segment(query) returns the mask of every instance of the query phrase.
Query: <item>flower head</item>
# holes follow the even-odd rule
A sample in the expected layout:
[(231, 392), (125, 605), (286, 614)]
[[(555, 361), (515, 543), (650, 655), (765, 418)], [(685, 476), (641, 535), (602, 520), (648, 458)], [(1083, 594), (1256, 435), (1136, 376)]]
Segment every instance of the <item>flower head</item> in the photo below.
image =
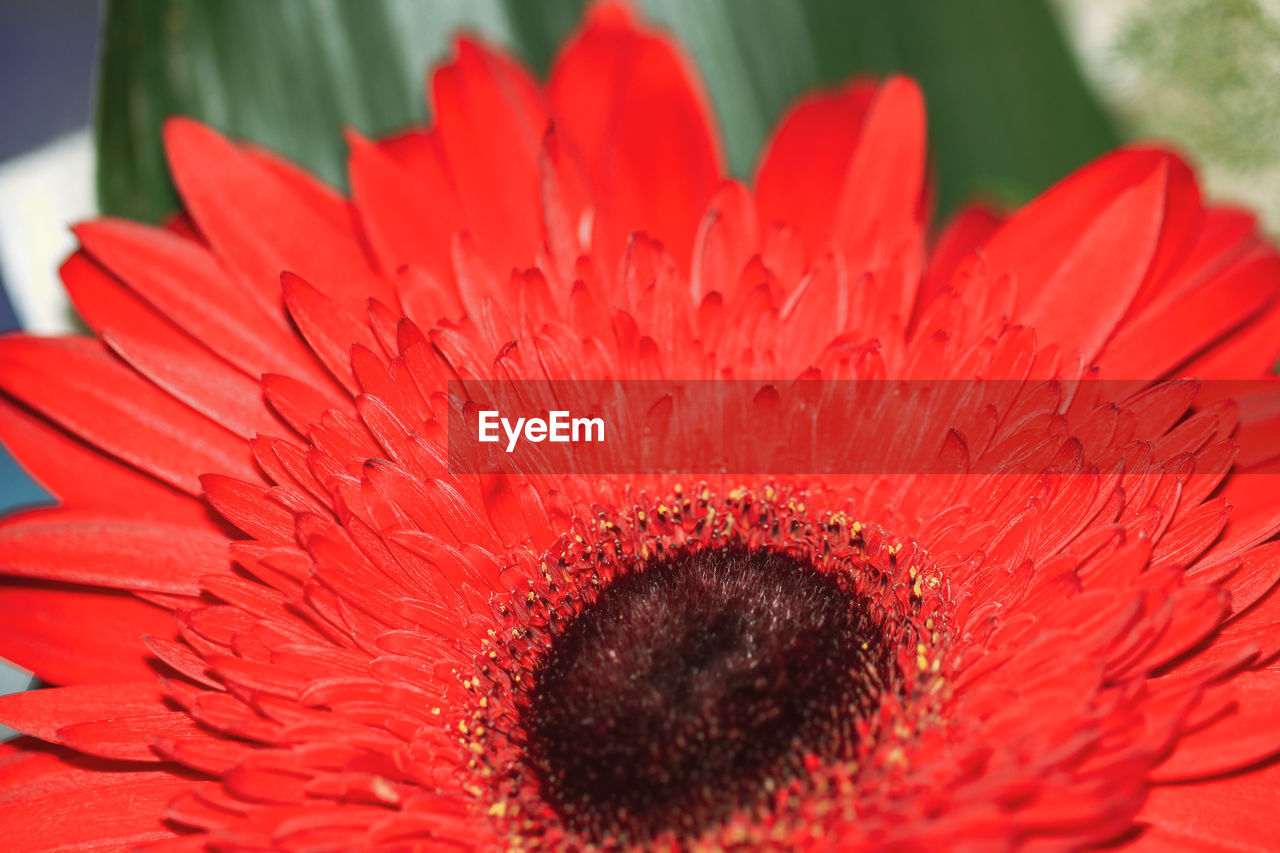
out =
[[(0, 341), (4, 441), (59, 501), (0, 524), (0, 652), (56, 687), (0, 699), (0, 720), (30, 736), (4, 746), (2, 815), (12, 844), (186, 850), (814, 847), (911, 848), (1269, 843), (1280, 740), (1275, 724), (1280, 512), (1267, 485), (1275, 398), (1262, 383), (1278, 353), (1280, 260), (1242, 212), (1203, 205), (1188, 167), (1164, 150), (1125, 149), (1088, 166), (1009, 218), (973, 207), (929, 241), (923, 100), (910, 80), (862, 81), (805, 99), (781, 121), (751, 187), (726, 178), (709, 109), (677, 47), (603, 4), (564, 49), (544, 87), (505, 56), (467, 40), (431, 83), (436, 125), (376, 143), (351, 134), (351, 201), (267, 154), (177, 118), (165, 138), (187, 215), (162, 229), (106, 219), (83, 225), (63, 277), (93, 337)], [(942, 469), (891, 474), (678, 477), (452, 470), (446, 441), (450, 381), (875, 378), (981, 380), (963, 425), (942, 423)], [(1013, 448), (1043, 462), (1028, 472), (963, 473)], [(1244, 398), (1169, 378), (1258, 379)], [(1062, 381), (1127, 380), (1114, 399), (1092, 384), (1068, 399)]]

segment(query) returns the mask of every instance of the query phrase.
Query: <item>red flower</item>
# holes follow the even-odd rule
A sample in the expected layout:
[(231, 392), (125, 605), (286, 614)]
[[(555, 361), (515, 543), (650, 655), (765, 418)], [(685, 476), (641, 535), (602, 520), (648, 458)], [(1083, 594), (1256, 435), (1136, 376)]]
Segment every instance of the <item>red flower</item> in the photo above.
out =
[[(57, 686), (0, 700), (0, 719), (30, 736), (4, 746), (0, 815), (10, 848), (293, 850), (723, 846), (881, 848), (1266, 847), (1274, 842), (1280, 638), (1280, 512), (1270, 488), (1276, 396), (1215, 400), (1167, 377), (1264, 378), (1280, 349), (1280, 259), (1243, 212), (1204, 206), (1187, 166), (1161, 150), (1124, 150), (1090, 165), (1005, 221), (979, 208), (963, 212), (926, 252), (924, 110), (911, 81), (861, 82), (804, 100), (780, 125), (751, 188), (726, 179), (708, 109), (675, 47), (604, 5), (566, 47), (544, 88), (504, 56), (468, 41), (432, 81), (437, 126), (378, 143), (351, 137), (351, 203), (289, 166), (184, 119), (167, 126), (168, 155), (189, 217), (163, 230), (107, 219), (84, 225), (63, 277), (94, 337), (2, 341), (3, 441), (60, 501), (0, 525), (0, 653)], [(975, 423), (946, 446), (961, 461), (1016, 446), (1053, 449), (1041, 475), (731, 478), (452, 475), (444, 461), (449, 379), (782, 377), (1002, 379), (1141, 378), (1121, 400), (990, 396), (975, 401)]]

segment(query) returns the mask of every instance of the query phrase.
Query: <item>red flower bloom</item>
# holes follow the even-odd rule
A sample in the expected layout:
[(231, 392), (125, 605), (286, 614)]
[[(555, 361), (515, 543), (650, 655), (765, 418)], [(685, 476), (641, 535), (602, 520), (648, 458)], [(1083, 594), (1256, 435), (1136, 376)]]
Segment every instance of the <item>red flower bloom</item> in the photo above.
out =
[[(977, 208), (961, 214), (926, 252), (924, 112), (917, 87), (902, 78), (809, 97), (782, 121), (751, 188), (726, 179), (708, 109), (676, 48), (604, 5), (565, 48), (544, 88), (503, 55), (467, 41), (432, 81), (436, 126), (377, 143), (351, 137), (351, 203), (280, 161), (183, 119), (167, 126), (169, 159), (189, 217), (164, 230), (106, 219), (84, 225), (63, 278), (95, 337), (0, 341), (4, 442), (60, 501), (0, 525), (0, 653), (57, 686), (0, 700), (0, 719), (30, 736), (4, 746), (0, 816), (12, 847), (286, 850), (728, 846), (918, 848), (1270, 846), (1276, 827), (1280, 621), (1280, 510), (1268, 485), (1277, 397), (1214, 400), (1168, 377), (1264, 378), (1280, 350), (1280, 260), (1245, 213), (1203, 205), (1189, 169), (1169, 152), (1126, 149), (1090, 165), (1006, 220)], [(961, 460), (1017, 447), (1052, 448), (1042, 474), (732, 478), (451, 474), (444, 455), (449, 379), (801, 377), (1006, 379), (1028, 394), (975, 399), (976, 423), (946, 447)], [(1043, 378), (1142, 378), (1123, 399), (1062, 402), (1028, 393)]]

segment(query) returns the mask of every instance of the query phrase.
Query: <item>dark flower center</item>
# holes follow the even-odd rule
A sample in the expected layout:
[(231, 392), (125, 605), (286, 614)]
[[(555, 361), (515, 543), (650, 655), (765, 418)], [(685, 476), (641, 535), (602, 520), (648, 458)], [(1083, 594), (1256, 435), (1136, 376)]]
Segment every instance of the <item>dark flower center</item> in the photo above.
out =
[(747, 809), (802, 772), (805, 757), (846, 758), (855, 744), (854, 724), (875, 701), (888, 653), (866, 606), (838, 575), (820, 570), (807, 560), (775, 551), (736, 546), (677, 554), (650, 561), (616, 578), (557, 634), (534, 672), (534, 686), (521, 716), (529, 754), (545, 798), (569, 827), (595, 841), (642, 842), (664, 833), (693, 834), (738, 810)]

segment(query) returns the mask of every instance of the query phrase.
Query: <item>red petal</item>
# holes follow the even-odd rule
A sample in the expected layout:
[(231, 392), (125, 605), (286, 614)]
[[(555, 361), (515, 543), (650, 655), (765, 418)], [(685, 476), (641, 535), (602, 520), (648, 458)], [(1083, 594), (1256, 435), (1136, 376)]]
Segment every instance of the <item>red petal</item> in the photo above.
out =
[[(1107, 334), (1128, 308), (1156, 251), (1157, 236), (1164, 214), (1164, 198), (1152, 198), (1163, 192), (1171, 156), (1152, 150), (1122, 150), (1106, 156), (1081, 169), (1016, 213), (982, 247), (991, 281), (1013, 272), (1017, 282), (1019, 312), (1015, 319), (1045, 318), (1050, 324), (1040, 336), (1041, 345), (1052, 342), (1085, 344)], [(1119, 259), (1124, 275), (1105, 267), (1094, 281), (1082, 281), (1090, 259), (1080, 253), (1087, 239), (1097, 251), (1109, 248), (1117, 255), (1106, 259), (1110, 264)], [(1103, 216), (1115, 220), (1112, 228), (1123, 228), (1129, 240), (1139, 245), (1118, 245), (1117, 232), (1106, 234), (1096, 225)], [(1084, 288), (1079, 293), (1068, 290), (1060, 273), (1074, 252), (1077, 260), (1067, 269)], [(1073, 333), (1067, 320), (1082, 322), (1086, 334)], [(1069, 309), (1060, 317), (1051, 313), (1057, 305)], [(1134, 190), (1146, 184), (1146, 192), (1134, 195)], [(1139, 264), (1144, 268), (1136, 274), (1131, 268)]]
[(755, 181), (757, 202), (763, 227), (783, 223), (795, 228), (803, 235), (810, 254), (820, 249), (830, 237), (835, 211), (865, 118), (878, 89), (874, 81), (854, 80), (838, 92), (810, 96), (800, 101), (783, 119), (766, 147)]
[(663, 243), (684, 270), (688, 270), (697, 226), (724, 171), (709, 105), (691, 69), (671, 40), (639, 28), (624, 5), (604, 2), (590, 9), (583, 29), (566, 46), (552, 69), (548, 90), (553, 115), (568, 147), (581, 157), (598, 212), (597, 242), (608, 269), (621, 255), (631, 231), (643, 230)]
[(245, 154), (262, 164), (287, 186), (294, 193), (340, 230), (347, 232), (354, 228), (353, 212), (349, 203), (340, 193), (322, 182), (310, 172), (284, 159), (268, 149), (247, 142), (243, 147)]
[[(306, 435), (311, 425), (320, 423), (325, 412), (331, 410), (334, 404), (330, 397), (311, 385), (296, 380), (290, 377), (268, 374), (263, 377), (262, 382), (263, 391), (269, 403), (300, 435)], [(344, 409), (353, 408), (349, 404)]]
[(368, 324), (359, 318), (365, 314), (352, 314), (301, 278), (286, 271), (281, 278), (286, 303), (291, 316), (317, 356), (335, 378), (339, 380), (351, 393), (358, 393), (359, 387), (353, 375), (350, 360), (350, 346), (361, 343), (369, 349), (377, 349), (378, 345)]
[(379, 147), (353, 132), (348, 132), (350, 152), (349, 169), (353, 194), (364, 231), (384, 273), (392, 274), (405, 264), (417, 264), (439, 280), (448, 280), (451, 276), (449, 253), (453, 235), (464, 226), (461, 213), (444, 171), (437, 171), (433, 180), (424, 180), (403, 167)]
[(216, 252), (242, 274), (256, 292), (273, 296), (277, 291), (280, 273), (287, 270), (301, 275), (349, 309), (363, 311), (370, 296), (391, 304), (395, 298), (388, 284), (373, 272), (353, 232), (340, 228), (264, 164), (207, 127), (188, 119), (170, 119), (165, 125), (164, 136), (173, 177), (188, 210)]
[(1156, 377), (1164, 375), (1229, 332), (1256, 316), (1275, 296), (1280, 283), (1280, 258), (1268, 257), (1245, 263), (1226, 274), (1213, 278), (1191, 291), (1163, 310), (1119, 331), (1113, 341), (1107, 345), (1098, 363), (1108, 377)]
[(1217, 586), (1203, 585), (1190, 585), (1178, 589), (1170, 596), (1174, 609), (1173, 616), (1160, 640), (1146, 652), (1136, 668), (1151, 670), (1157, 669), (1197, 645), (1219, 627), (1229, 611), (1230, 597), (1228, 593)]
[(993, 269), (1017, 269), (1028, 282), (1046, 281), (1073, 247), (1070, 237), (1083, 232), (1098, 213), (1122, 192), (1137, 185), (1147, 178), (1167, 155), (1147, 150), (1121, 150), (1104, 156), (1074, 173), (1015, 213), (983, 248)]
[(206, 475), (201, 478), (207, 498), (212, 506), (226, 519), (256, 539), (272, 542), (290, 543), (294, 541), (295, 526), (293, 513), (267, 497), (269, 490), (258, 484), (248, 483), (233, 478), (217, 475)]
[(1276, 803), (1280, 798), (1280, 762), (1263, 769), (1195, 784), (1165, 785), (1153, 787), (1137, 821), (1151, 825), (1141, 838), (1141, 845), (1151, 852), (1183, 849), (1204, 850), (1236, 849), (1261, 851), (1274, 849), (1276, 838)]
[(696, 239), (690, 285), (693, 301), (698, 303), (711, 292), (725, 292), (730, 284), (737, 281), (750, 259), (760, 253), (759, 218), (750, 191), (740, 183), (731, 180), (723, 182), (717, 191), (701, 223)]
[(1200, 377), (1206, 379), (1253, 377), (1271, 374), (1280, 359), (1280, 302), (1256, 316), (1249, 324), (1218, 344), (1186, 367), (1184, 375)]
[(74, 508), (94, 510), (115, 510), (126, 504), (134, 517), (173, 521), (195, 524), (208, 523), (208, 512), (201, 502), (135, 469), (101, 453), (45, 420), (0, 396), (0, 441), (34, 478), (65, 505)]
[(0, 655), (53, 684), (68, 684), (131, 681), (155, 675), (155, 671), (146, 661), (150, 656), (142, 636), (175, 637), (173, 614), (117, 591), (22, 580), (10, 578), (0, 585)]
[(123, 329), (142, 334), (182, 334), (173, 323), (136, 293), (132, 292), (116, 277), (84, 251), (76, 251), (58, 270), (68, 294), (79, 315), (94, 332), (100, 333), (105, 328)]
[(154, 383), (193, 408), (248, 439), (260, 431), (276, 431), (279, 422), (272, 417), (253, 378), (217, 356), (140, 299), (80, 252), (63, 265), (63, 275), (74, 304), (89, 324), (119, 356)]
[(851, 275), (857, 276), (870, 266), (877, 253), (900, 250), (918, 236), (926, 157), (926, 124), (923, 96), (917, 84), (906, 77), (892, 77), (882, 85), (870, 107), (860, 139), (844, 179), (834, 217), (833, 238), (845, 251)]
[(918, 299), (917, 312), (928, 306), (930, 302), (950, 284), (952, 276), (961, 262), (992, 235), (999, 227), (1001, 220), (997, 213), (981, 205), (970, 205), (962, 209), (949, 220), (930, 253), (928, 266)]
[(1280, 528), (1280, 510), (1275, 501), (1275, 476), (1265, 473), (1234, 473), (1221, 488), (1221, 495), (1231, 507), (1229, 520), (1222, 535), (1207, 554), (1200, 559), (1200, 566), (1206, 567), (1240, 556), (1244, 551), (1273, 536)]
[(155, 679), (127, 683), (93, 684), (41, 689), (0, 697), (0, 721), (22, 733), (55, 742), (57, 729), (79, 723), (125, 716), (155, 713), (166, 709)]
[(185, 713), (161, 708), (150, 713), (113, 715), (108, 719), (93, 720), (77, 723), (57, 729), (57, 742), (89, 755), (120, 760), (157, 762), (165, 759), (153, 746), (159, 741), (204, 739), (209, 736)]
[[(200, 245), (166, 231), (120, 220), (103, 219), (77, 226), (76, 233), (88, 251), (173, 324), (256, 379), (265, 372), (284, 372), (306, 378), (323, 376), (289, 328), (282, 312), (277, 289), (252, 291), (223, 269), (216, 258)], [(82, 287), (63, 270), (69, 289), (96, 300), (90, 290), (98, 285), (88, 282)], [(100, 312), (95, 327), (119, 327), (118, 315)]]
[(1176, 294), (1181, 287), (1195, 279), (1186, 277), (1188, 263), (1194, 261), (1194, 256), (1207, 248), (1199, 238), (1206, 223), (1206, 214), (1194, 173), (1188, 165), (1175, 153), (1161, 150), (1162, 158), (1168, 168), (1165, 204), (1158, 247), (1152, 259), (1146, 281), (1133, 300), (1130, 311), (1130, 319), (1168, 295)]
[(429, 186), (447, 187), (454, 204), (458, 201), (454, 193), (446, 159), (437, 129), (415, 127), (377, 141), (377, 147), (401, 167), (409, 171), (415, 179)]
[[(1059, 343), (1077, 349), (1086, 360), (1091, 360), (1114, 331), (1144, 280), (1158, 244), (1168, 178), (1167, 166), (1161, 162), (1137, 185), (1121, 192), (1079, 232), (1060, 264), (1043, 279), (1032, 278), (1016, 267), (1011, 269), (1019, 283), (1021, 308), (1014, 318), (1035, 328), (1040, 344)], [(993, 274), (1006, 272), (991, 260)], [(1134, 378), (1150, 378), (1135, 373)]]
[(1160, 780), (1203, 778), (1246, 767), (1264, 759), (1280, 754), (1280, 734), (1275, 730), (1274, 722), (1280, 712), (1280, 672), (1263, 670), (1241, 673), (1207, 694), (1206, 700), (1212, 706), (1213, 700), (1223, 696), (1234, 704), (1234, 711), (1219, 721), (1181, 738), (1171, 756), (1153, 772), (1153, 777)]
[(560, 279), (561, 286), (565, 287), (577, 277), (575, 267), (579, 258), (590, 249), (593, 210), (584, 178), (553, 127), (545, 135), (540, 159), (542, 211), (545, 244), (552, 262), (552, 269), (544, 271)]
[(456, 61), (435, 71), (431, 86), (440, 139), (470, 228), (504, 275), (512, 267), (525, 267), (533, 260), (540, 242), (538, 183), (538, 153), (547, 124), (546, 108), (538, 88), (524, 69), (507, 57), (465, 38), (458, 42)]
[(142, 336), (130, 332), (106, 330), (102, 336), (103, 341), (142, 375), (201, 414), (247, 440), (261, 433), (277, 433), (283, 425), (266, 405), (259, 382), (234, 369), (227, 363), (177, 336), (164, 341), (159, 335)]
[(0, 523), (0, 568), (14, 575), (124, 589), (191, 595), (199, 595), (198, 579), (204, 575), (230, 572), (227, 538), (216, 532), (178, 525), (150, 522), (58, 508), (36, 510), (12, 516)]
[(172, 838), (175, 833), (164, 824), (167, 803), (193, 784), (188, 778), (163, 770), (142, 771), (100, 759), (87, 759), (65, 750), (46, 748), (23, 741), (5, 746), (0, 756), (0, 820), (3, 824), (6, 849), (14, 850), (129, 850), (140, 844)]
[(37, 339), (14, 335), (0, 340), (0, 382), (8, 392), (94, 445), (192, 494), (199, 494), (198, 473), (217, 471), (255, 478), (246, 443), (158, 389), (104, 353), (96, 342), (83, 339)]

